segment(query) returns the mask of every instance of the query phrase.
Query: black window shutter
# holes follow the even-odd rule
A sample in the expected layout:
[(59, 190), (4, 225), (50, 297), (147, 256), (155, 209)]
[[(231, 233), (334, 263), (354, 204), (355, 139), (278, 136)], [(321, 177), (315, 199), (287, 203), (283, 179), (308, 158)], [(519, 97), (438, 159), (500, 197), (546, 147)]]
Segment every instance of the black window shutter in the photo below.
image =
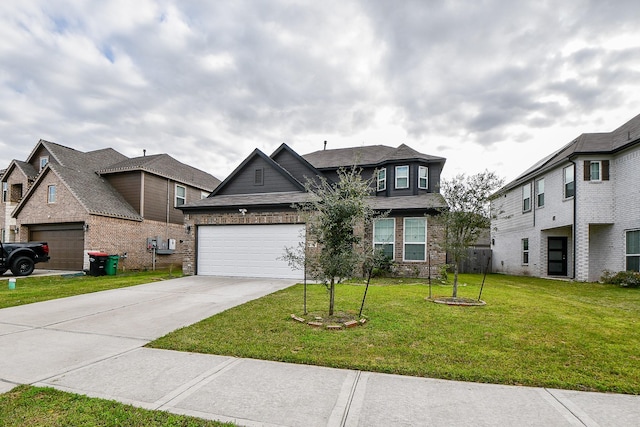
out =
[(590, 161), (585, 160), (584, 163), (584, 169), (583, 173), (584, 177), (584, 181), (590, 181)]
[(609, 168), (610, 164), (609, 160), (603, 160), (602, 163), (602, 180), (608, 181), (609, 179)]

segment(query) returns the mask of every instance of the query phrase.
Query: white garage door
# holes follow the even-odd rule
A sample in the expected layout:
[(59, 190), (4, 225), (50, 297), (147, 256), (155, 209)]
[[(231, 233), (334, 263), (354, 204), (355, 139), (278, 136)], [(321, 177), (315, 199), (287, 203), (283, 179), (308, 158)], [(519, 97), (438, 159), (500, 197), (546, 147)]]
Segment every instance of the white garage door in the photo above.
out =
[(283, 257), (285, 247), (297, 247), (299, 241), (304, 234), (305, 226), (293, 224), (263, 224), (259, 225), (238, 225), (198, 226), (197, 275), (208, 275), (303, 279), (303, 270), (292, 270), (286, 261), (277, 258)]

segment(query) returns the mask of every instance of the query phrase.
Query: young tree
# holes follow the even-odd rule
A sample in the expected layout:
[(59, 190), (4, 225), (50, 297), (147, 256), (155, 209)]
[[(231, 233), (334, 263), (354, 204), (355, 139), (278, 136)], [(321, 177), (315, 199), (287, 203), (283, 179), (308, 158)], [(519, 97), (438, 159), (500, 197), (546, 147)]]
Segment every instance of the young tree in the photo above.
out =
[[(361, 246), (363, 238), (363, 231), (372, 221), (374, 212), (367, 202), (367, 198), (371, 193), (371, 180), (364, 180), (361, 176), (361, 170), (354, 167), (348, 170), (342, 169), (338, 170), (339, 179), (338, 183), (331, 183), (322, 177), (319, 181), (307, 181), (306, 186), (309, 196), (307, 201), (296, 206), (306, 223), (308, 240), (316, 242), (317, 247), (302, 254), (294, 248), (286, 248), (283, 258), (288, 260), (290, 264), (304, 265), (310, 277), (325, 284), (329, 291), (329, 315), (334, 315), (335, 295), (335, 284), (346, 278), (351, 277), (362, 262), (363, 251)], [(300, 259), (304, 255), (304, 262)]]
[(447, 252), (451, 255), (454, 267), (453, 297), (457, 298), (458, 274), (461, 261), (467, 257), (468, 249), (478, 238), (481, 233), (490, 228), (491, 221), (490, 210), (490, 197), (503, 183), (503, 179), (499, 178), (494, 172), (484, 171), (484, 172), (468, 176), (460, 174), (449, 180), (441, 180), (441, 193), (447, 202), (449, 208), (442, 211), (440, 217), (446, 228), (446, 238), (445, 243)]

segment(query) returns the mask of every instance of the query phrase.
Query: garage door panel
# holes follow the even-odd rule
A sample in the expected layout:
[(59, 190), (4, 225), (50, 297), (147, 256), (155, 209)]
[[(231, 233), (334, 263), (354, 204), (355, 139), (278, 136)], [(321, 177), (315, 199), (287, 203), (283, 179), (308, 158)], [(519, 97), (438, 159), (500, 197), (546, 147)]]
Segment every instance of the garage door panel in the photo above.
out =
[(203, 226), (198, 227), (198, 275), (212, 275), (235, 276), (302, 279), (304, 273), (299, 270), (292, 270), (286, 261), (280, 259), (283, 255), (286, 247), (295, 247), (304, 236), (304, 225), (284, 224), (271, 224), (267, 225)]
[(54, 229), (44, 229), (44, 227), (38, 227), (38, 229), (32, 230), (29, 237), (29, 241), (44, 241), (48, 243), (50, 260), (47, 263), (39, 264), (35, 268), (42, 268), (58, 270), (82, 270), (83, 266), (84, 248), (84, 233), (82, 228)]

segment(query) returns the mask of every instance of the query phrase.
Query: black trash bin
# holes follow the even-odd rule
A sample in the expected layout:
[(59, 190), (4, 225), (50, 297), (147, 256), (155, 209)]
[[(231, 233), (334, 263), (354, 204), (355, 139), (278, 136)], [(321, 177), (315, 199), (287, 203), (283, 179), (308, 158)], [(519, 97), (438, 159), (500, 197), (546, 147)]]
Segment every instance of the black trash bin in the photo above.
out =
[(98, 276), (105, 275), (105, 266), (108, 259), (108, 254), (101, 252), (88, 252), (89, 258), (89, 274), (92, 276)]

